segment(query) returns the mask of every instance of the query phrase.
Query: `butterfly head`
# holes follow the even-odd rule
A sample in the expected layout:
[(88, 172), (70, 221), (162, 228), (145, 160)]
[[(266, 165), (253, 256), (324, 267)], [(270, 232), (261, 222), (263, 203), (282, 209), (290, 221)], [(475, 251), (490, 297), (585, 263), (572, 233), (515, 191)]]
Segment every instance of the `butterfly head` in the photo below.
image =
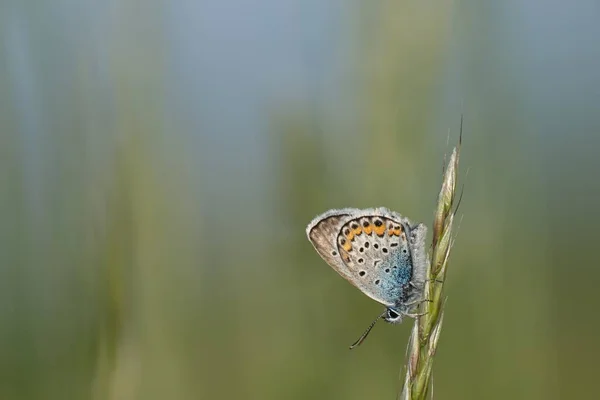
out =
[(387, 322), (391, 324), (400, 324), (402, 321), (402, 314), (399, 312), (391, 308), (387, 308), (382, 318)]

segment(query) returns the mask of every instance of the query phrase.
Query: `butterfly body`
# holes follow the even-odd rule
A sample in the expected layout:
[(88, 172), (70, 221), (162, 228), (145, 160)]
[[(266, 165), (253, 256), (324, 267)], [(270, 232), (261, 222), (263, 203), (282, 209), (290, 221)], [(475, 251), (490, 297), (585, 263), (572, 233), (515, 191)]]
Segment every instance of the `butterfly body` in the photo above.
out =
[(421, 299), (425, 280), (426, 266), (425, 244), (426, 228), (423, 224), (414, 225), (406, 218), (386, 208), (380, 207), (363, 210), (352, 208), (330, 210), (314, 218), (306, 229), (307, 236), (320, 256), (337, 272), (366, 295), (385, 306), (387, 310), (382, 315), (387, 322), (394, 323), (401, 322), (402, 316), (411, 315), (410, 311)]

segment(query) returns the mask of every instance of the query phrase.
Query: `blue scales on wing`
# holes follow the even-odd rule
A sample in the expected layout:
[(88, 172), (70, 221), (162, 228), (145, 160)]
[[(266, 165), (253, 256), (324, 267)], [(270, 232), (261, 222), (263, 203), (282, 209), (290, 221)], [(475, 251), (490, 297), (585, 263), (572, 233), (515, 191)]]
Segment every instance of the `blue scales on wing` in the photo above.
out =
[(392, 306), (406, 301), (411, 291), (410, 283), (413, 277), (413, 265), (411, 255), (411, 250), (407, 234), (410, 227), (401, 221), (383, 216), (373, 215), (375, 216), (365, 216), (347, 221), (341, 228), (337, 238), (337, 242), (340, 255), (353, 277), (356, 286), (373, 299), (387, 306)]

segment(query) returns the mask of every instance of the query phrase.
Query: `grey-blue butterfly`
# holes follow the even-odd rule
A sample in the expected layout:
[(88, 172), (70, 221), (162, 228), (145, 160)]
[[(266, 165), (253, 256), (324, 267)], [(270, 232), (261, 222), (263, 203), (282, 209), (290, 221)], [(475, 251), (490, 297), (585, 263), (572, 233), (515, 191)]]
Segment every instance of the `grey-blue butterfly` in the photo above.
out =
[(386, 307), (385, 311), (373, 321), (365, 332), (350, 348), (353, 348), (362, 343), (379, 318), (394, 324), (400, 323), (403, 316), (415, 317), (419, 315), (410, 312), (421, 302), (427, 267), (425, 240), (427, 228), (422, 224), (414, 224), (400, 214), (382, 207), (363, 210), (352, 208), (330, 210), (316, 217), (307, 227), (306, 232), (309, 239), (318, 253), (335, 271), (368, 296)]

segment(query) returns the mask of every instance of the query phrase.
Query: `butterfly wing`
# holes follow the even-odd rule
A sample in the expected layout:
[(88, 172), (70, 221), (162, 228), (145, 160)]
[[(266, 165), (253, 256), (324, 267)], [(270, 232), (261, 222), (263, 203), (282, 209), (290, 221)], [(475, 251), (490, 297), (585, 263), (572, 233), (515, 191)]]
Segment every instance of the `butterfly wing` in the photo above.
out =
[(343, 223), (361, 210), (348, 208), (349, 209), (336, 209), (330, 210), (318, 216), (311, 221), (307, 227), (306, 232), (309, 240), (319, 255), (340, 275), (352, 283), (352, 274), (339, 255), (339, 251), (336, 242), (336, 238)]
[(412, 282), (420, 287), (425, 283), (427, 268), (427, 260), (425, 240), (426, 239), (427, 229), (425, 225), (421, 224), (412, 227), (409, 239), (410, 248), (412, 249), (411, 255), (413, 267), (413, 273)]
[(426, 229), (422, 224), (413, 228), (408, 219), (385, 208), (377, 208), (362, 210), (354, 209), (332, 210), (316, 218), (307, 228), (307, 235), (323, 259), (342, 276), (368, 296), (386, 306), (394, 306), (407, 300), (410, 290), (409, 282), (413, 282), (413, 277), (423, 281), (425, 274), (424, 240)]
[(337, 236), (336, 241), (340, 250), (340, 256), (352, 274), (355, 281), (355, 285), (371, 298), (387, 306), (393, 306), (406, 300), (409, 290), (409, 283), (412, 279), (413, 270), (410, 245), (408, 240), (410, 236), (410, 221), (398, 215), (393, 215), (388, 209), (377, 209), (358, 216), (345, 222)]

